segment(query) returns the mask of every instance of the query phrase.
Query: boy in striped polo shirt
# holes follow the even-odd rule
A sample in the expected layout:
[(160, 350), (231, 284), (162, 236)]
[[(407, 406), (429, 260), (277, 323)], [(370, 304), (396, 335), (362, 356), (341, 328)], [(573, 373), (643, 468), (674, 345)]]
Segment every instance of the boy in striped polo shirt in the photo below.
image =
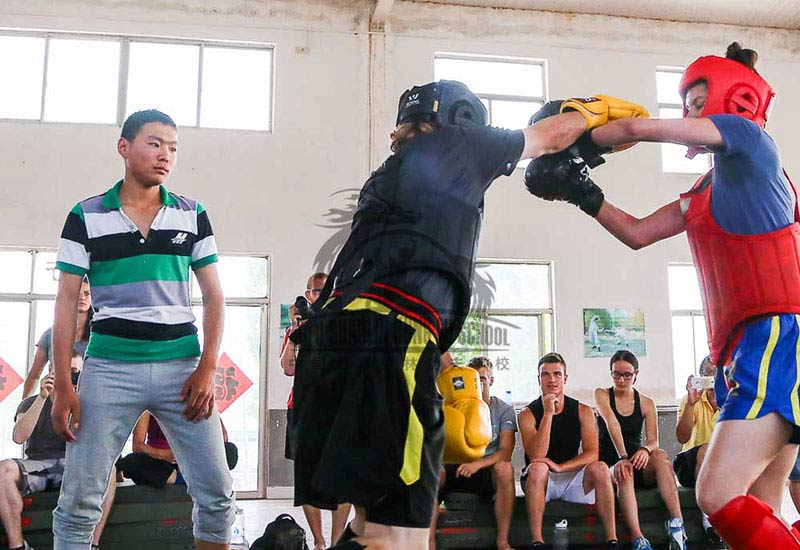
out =
[[(177, 130), (172, 118), (156, 110), (135, 112), (124, 123), (117, 150), (125, 162), (125, 178), (103, 194), (81, 201), (69, 213), (61, 236), (56, 267), (61, 271), (53, 332), (56, 388), (52, 414), (54, 429), (68, 441), (63, 485), (53, 521), (55, 549), (88, 549), (99, 514), (108, 475), (138, 417), (146, 409), (156, 416), (172, 446), (194, 502), (194, 534), (198, 550), (227, 549), (234, 510), (232, 482), (226, 463), (219, 415), (214, 404), (214, 378), (222, 331), (224, 302), (215, 265), (217, 249), (207, 213), (199, 203), (167, 191), (162, 185), (176, 164)], [(96, 311), (78, 393), (70, 385), (70, 346), (74, 338), (76, 307), (82, 276), (90, 278)], [(190, 268), (195, 272), (203, 297), (204, 346), (200, 347), (190, 302)]]

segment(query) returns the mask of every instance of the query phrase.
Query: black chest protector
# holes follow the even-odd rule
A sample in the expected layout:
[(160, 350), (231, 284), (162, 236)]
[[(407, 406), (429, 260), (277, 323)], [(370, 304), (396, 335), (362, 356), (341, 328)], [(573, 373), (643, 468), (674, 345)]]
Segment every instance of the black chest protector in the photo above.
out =
[(408, 152), (407, 148), (388, 158), (369, 178), (361, 191), (349, 238), (340, 252), (331, 271), (326, 287), (317, 303), (325, 304), (329, 295), (335, 290), (344, 294), (337, 302), (343, 307), (374, 282), (407, 270), (435, 270), (452, 280), (455, 287), (455, 310), (452, 314), (453, 320), (438, 337), (440, 350), (448, 349), (460, 332), (469, 310), (472, 282), (475, 266), (477, 243), (482, 219), (483, 203), (471, 204), (449, 186), (432, 186), (422, 177), (415, 177), (410, 168), (404, 164)]

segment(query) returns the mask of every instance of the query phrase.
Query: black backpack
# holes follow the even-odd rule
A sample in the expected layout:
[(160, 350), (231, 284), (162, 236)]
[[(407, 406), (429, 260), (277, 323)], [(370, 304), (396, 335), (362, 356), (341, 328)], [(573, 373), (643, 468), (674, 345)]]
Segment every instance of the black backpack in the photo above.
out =
[(251, 550), (309, 550), (305, 537), (305, 531), (295, 520), (290, 514), (280, 514), (276, 519), (268, 524), (265, 529), (264, 534), (253, 542), (251, 546)]

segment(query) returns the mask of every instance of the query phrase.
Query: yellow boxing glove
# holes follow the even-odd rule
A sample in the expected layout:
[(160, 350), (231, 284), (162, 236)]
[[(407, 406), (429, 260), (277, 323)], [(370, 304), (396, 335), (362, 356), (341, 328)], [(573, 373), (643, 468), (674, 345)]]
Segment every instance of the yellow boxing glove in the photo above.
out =
[(649, 118), (649, 113), (643, 106), (611, 96), (599, 94), (588, 98), (570, 98), (563, 101), (559, 112), (578, 111), (586, 120), (588, 130), (601, 126), (610, 121), (622, 118)]
[(488, 405), (482, 400), (478, 372), (473, 368), (455, 366), (440, 374), (437, 383), (444, 398), (445, 439), (444, 462), (455, 464), (474, 461), (482, 457), (492, 436), (490, 411)]

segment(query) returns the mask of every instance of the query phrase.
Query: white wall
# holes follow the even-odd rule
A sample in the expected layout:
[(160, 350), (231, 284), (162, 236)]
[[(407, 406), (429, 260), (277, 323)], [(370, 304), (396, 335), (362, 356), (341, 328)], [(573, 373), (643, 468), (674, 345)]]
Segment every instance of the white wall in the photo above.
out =
[[(182, 0), (167, 3), (154, 0), (6, 0), (0, 4), (0, 26), (197, 38), (249, 40), (273, 43), (276, 47), (275, 133), (181, 129), (179, 166), (168, 187), (201, 200), (208, 207), (222, 252), (270, 252), (273, 266), (268, 408), (283, 408), (290, 384), (280, 371), (276, 355), (278, 303), (290, 301), (302, 288), (317, 250), (332, 231), (318, 226), (328, 208), (342, 203), (328, 195), (346, 187), (359, 187), (368, 173), (386, 154), (397, 98), (407, 86), (432, 80), (434, 51), (445, 51), (547, 58), (551, 98), (604, 92), (637, 100), (656, 112), (654, 72), (657, 65), (686, 65), (700, 54), (720, 54), (735, 38), (760, 51), (759, 68), (780, 95), (770, 125), (790, 172), (800, 173), (792, 134), (800, 113), (791, 98), (799, 94), (799, 32), (545, 13), (396, 3), (383, 32), (368, 33), (369, 2)], [(691, 260), (684, 237), (678, 237), (639, 252), (630, 251), (603, 232), (595, 222), (571, 206), (537, 201), (525, 193), (520, 174), (498, 180), (488, 193), (480, 257), (555, 260), (556, 342), (571, 366), (571, 392), (586, 399), (592, 387), (608, 383), (606, 360), (582, 358), (582, 307), (644, 307), (647, 332), (647, 357), (643, 359), (639, 387), (664, 403), (672, 402), (673, 380), (666, 269), (669, 262)], [(0, 245), (55, 246), (65, 214), (75, 201), (104, 190), (122, 174), (114, 143), (120, 129), (110, 126), (21, 123), (0, 123)], [(611, 158), (593, 176), (614, 203), (641, 216), (672, 200), (691, 184), (692, 177), (661, 174), (659, 146), (646, 144)]]

